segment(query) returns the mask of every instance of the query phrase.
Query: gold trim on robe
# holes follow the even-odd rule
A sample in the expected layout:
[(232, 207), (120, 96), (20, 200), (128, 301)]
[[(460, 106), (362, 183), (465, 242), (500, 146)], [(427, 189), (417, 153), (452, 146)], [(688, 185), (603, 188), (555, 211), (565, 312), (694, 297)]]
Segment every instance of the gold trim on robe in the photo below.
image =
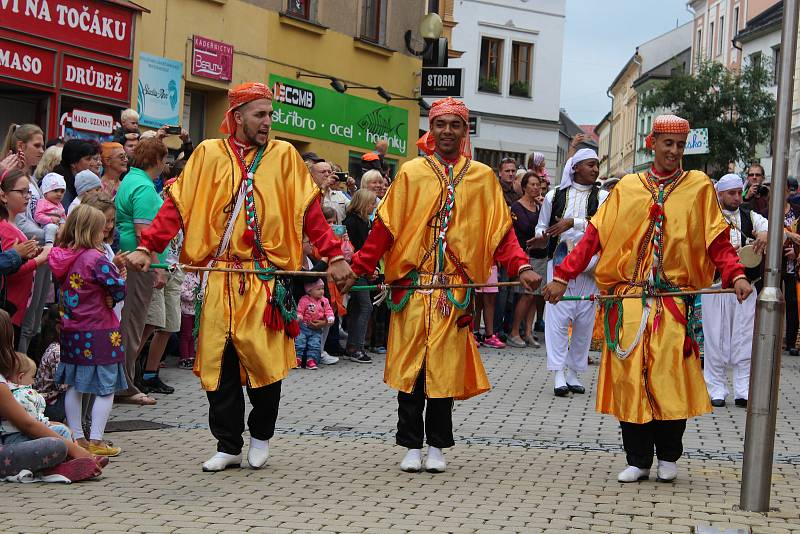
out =
[[(655, 309), (651, 309), (646, 329), (637, 347), (624, 361), (604, 346), (598, 382), (596, 410), (630, 423), (645, 423), (654, 419), (663, 420), (684, 419), (710, 412), (711, 408), (698, 355), (684, 356), (685, 325), (680, 324), (666, 308), (661, 313), (659, 331), (653, 332)], [(713, 240), (728, 229), (721, 212), (714, 187), (708, 176), (698, 171), (687, 171), (665, 202), (664, 244), (663, 267), (666, 279), (682, 289), (695, 290), (711, 286), (715, 269), (707, 251)], [(601, 249), (600, 258), (595, 270), (597, 287), (605, 292), (619, 294), (641, 292), (641, 288), (628, 286), (636, 273), (638, 281), (646, 280), (652, 267), (653, 245), (649, 241), (640, 259), (640, 245), (647, 237), (652, 197), (643, 183), (644, 175), (629, 174), (622, 178), (590, 222), (598, 231)], [(629, 347), (639, 328), (642, 316), (642, 303), (640, 299), (622, 299), (623, 317), (619, 343), (622, 348)], [(674, 299), (680, 312), (685, 314), (685, 303), (680, 299)]]
[[(267, 303), (263, 282), (253, 274), (210, 272), (208, 276), (201, 317), (195, 369), (204, 390), (214, 391), (218, 388), (224, 347), (230, 338), (239, 356), (243, 384), (256, 388), (282, 380), (295, 365), (294, 341), (282, 331), (274, 331), (264, 325), (263, 318)], [(205, 140), (194, 151), (180, 177), (167, 190), (180, 213), (184, 228), (192, 228), (186, 233), (180, 262), (205, 267), (213, 257), (221, 242), (238, 194), (242, 176), (235, 158), (225, 140)], [(299, 270), (302, 265), (302, 246), (304, 219), (307, 208), (320, 193), (299, 154), (288, 142), (271, 140), (254, 175), (254, 193), (263, 246), (272, 265), (284, 270)], [(246, 227), (244, 206), (235, 220), (228, 250), (223, 252), (220, 267), (231, 267), (236, 258), (241, 259), (243, 269), (253, 268), (254, 249), (243, 238)], [(257, 151), (251, 150), (245, 161), (249, 165)], [(245, 289), (242, 295), (239, 290), (242, 279)], [(274, 282), (268, 282), (272, 292)]]
[[(408, 393), (412, 391), (421, 367), (425, 364), (426, 380), (426, 394), (430, 399), (451, 397), (465, 399), (489, 390), (490, 386), (470, 327), (457, 327), (456, 320), (467, 312), (453, 306), (449, 316), (443, 316), (435, 306), (442, 290), (435, 290), (431, 293), (415, 292), (403, 310), (391, 314), (384, 381), (391, 387)], [(417, 158), (403, 165), (378, 209), (377, 215), (393, 237), (393, 244), (384, 256), (386, 282), (391, 283), (406, 277), (412, 270), (420, 273), (419, 284), (432, 283), (435, 254), (431, 253), (439, 230), (439, 215), (443, 209), (447, 188), (424, 158)], [(484, 284), (489, 277), (495, 251), (512, 225), (509, 209), (505, 203), (499, 183), (493, 171), (484, 164), (472, 160), (465, 175), (455, 188), (455, 203), (446, 238), (449, 250), (453, 251), (470, 281)], [(445, 261), (443, 272), (447, 281), (456, 283), (464, 281), (449, 257)], [(453, 289), (453, 299), (461, 303), (466, 295), (466, 289)], [(468, 160), (461, 156), (454, 169), (454, 176), (458, 176)]]

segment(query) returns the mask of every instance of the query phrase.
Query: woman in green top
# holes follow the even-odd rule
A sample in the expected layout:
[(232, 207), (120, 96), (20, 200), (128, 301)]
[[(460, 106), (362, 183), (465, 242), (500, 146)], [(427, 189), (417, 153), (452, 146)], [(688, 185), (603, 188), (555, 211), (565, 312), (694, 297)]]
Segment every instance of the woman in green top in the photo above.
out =
[[(167, 148), (160, 140), (153, 138), (141, 141), (134, 151), (133, 165), (121, 183), (115, 198), (117, 213), (116, 223), (120, 234), (120, 251), (130, 252), (136, 249), (142, 230), (150, 226), (163, 202), (155, 187), (154, 182), (161, 174), (166, 166)], [(120, 327), (124, 345), (130, 349), (126, 351), (126, 376), (129, 386), (127, 390), (116, 394), (119, 402), (146, 405), (157, 404), (155, 400), (139, 390), (134, 383), (136, 361), (141, 350), (143, 333), (153, 290), (164, 287), (166, 280), (165, 273), (160, 270), (141, 272), (131, 269), (127, 274), (126, 282), (128, 291), (122, 311)]]

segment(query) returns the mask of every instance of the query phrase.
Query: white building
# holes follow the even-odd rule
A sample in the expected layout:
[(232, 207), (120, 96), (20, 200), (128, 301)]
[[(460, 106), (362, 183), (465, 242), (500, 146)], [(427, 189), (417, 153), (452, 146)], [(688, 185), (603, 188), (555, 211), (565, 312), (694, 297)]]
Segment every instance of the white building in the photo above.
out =
[(464, 68), (464, 100), (473, 116), (478, 117), (477, 132), (471, 139), (475, 159), (496, 168), (501, 158), (510, 156), (522, 164), (533, 151), (545, 153), (551, 176), (559, 176), (564, 157), (557, 150), (559, 139), (559, 108), (565, 13), (565, 0), (454, 0), (453, 18), (457, 23), (452, 32), (450, 48), (463, 53), (460, 57), (449, 61), (449, 66)]
[[(746, 27), (736, 35), (735, 41), (741, 48), (741, 53), (744, 64), (756, 64), (763, 65), (771, 74), (770, 85), (766, 89), (777, 99), (778, 66), (780, 61), (781, 43), (781, 32), (783, 13), (783, 2), (781, 1), (747, 21)], [(770, 183), (772, 170), (772, 145), (770, 141), (756, 148), (756, 158), (765, 169), (765, 181)], [(797, 168), (796, 163), (793, 167), (790, 160), (789, 174), (792, 175)]]

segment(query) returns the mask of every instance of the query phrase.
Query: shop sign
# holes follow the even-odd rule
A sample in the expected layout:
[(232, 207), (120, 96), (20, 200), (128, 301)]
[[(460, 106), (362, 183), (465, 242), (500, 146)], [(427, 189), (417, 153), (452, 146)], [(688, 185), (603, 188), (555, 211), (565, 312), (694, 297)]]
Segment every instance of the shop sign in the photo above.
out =
[(71, 114), (71, 123), (73, 128), (81, 130), (105, 134), (112, 134), (114, 126), (114, 118), (110, 115), (88, 111), (78, 109), (74, 109)]
[(130, 71), (123, 68), (71, 56), (63, 55), (61, 88), (79, 93), (92, 95), (124, 102), (130, 102)]
[(708, 128), (702, 128), (700, 129), (691, 129), (686, 142), (684, 153), (684, 155), (703, 154), (709, 153), (709, 143)]
[(234, 47), (229, 44), (195, 35), (193, 36), (192, 75), (222, 81), (231, 81), (232, 77), (232, 65), (233, 61)]
[(56, 58), (56, 52), (39, 48), (16, 42), (0, 39), (0, 75), (28, 82), (50, 86), (54, 86), (54, 78)]
[(120, 57), (130, 58), (133, 26), (133, 11), (108, 2), (96, 0), (0, 0), (0, 27), (6, 28), (68, 44)]
[(137, 110), (140, 115), (140, 125), (156, 128), (166, 125), (179, 125), (180, 107), (179, 109), (180, 96), (183, 91), (183, 63), (165, 58), (144, 53), (140, 53), (138, 88)]
[(421, 86), (420, 96), (425, 97), (441, 98), (449, 96), (454, 97), (463, 97), (463, 68), (442, 68), (422, 67)]
[(387, 140), (388, 152), (400, 156), (406, 156), (408, 147), (408, 113), (406, 109), (359, 97), (340, 93), (322, 87), (275, 75), (270, 75), (269, 82), (274, 91), (272, 129), (372, 150), (378, 140)]

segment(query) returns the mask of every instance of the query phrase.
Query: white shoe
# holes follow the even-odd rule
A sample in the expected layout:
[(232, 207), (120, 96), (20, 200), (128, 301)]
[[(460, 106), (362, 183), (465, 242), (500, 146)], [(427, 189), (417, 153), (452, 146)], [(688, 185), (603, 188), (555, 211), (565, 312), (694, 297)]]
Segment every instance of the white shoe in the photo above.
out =
[(321, 360), (320, 358), (321, 363), (327, 365), (331, 365), (336, 364), (339, 360), (339, 358), (331, 355), (324, 351), (321, 354)]
[(666, 461), (658, 460), (657, 477), (657, 481), (662, 482), (671, 482), (675, 480), (677, 476), (677, 466), (675, 462), (670, 462)]
[(526, 348), (527, 346), (526, 342), (518, 336), (509, 336), (506, 341), (506, 345), (515, 348)]
[(628, 466), (625, 470), (621, 471), (618, 475), (617, 480), (622, 483), (626, 483), (635, 482), (648, 479), (650, 471), (649, 469), (643, 469), (633, 466)]
[(269, 444), (268, 440), (258, 440), (254, 438), (251, 438), (248, 453), (248, 463), (252, 469), (261, 469), (266, 463), (269, 456)]
[(436, 447), (428, 446), (428, 451), (425, 463), (425, 468), (427, 472), (434, 473), (441, 473), (445, 471), (446, 465), (442, 450)]
[(422, 469), (421, 449), (408, 449), (408, 450), (400, 465), (401, 470), (405, 472), (420, 472)]
[(567, 368), (565, 375), (565, 380), (568, 386), (578, 386), (583, 387), (583, 384), (580, 382), (577, 372), (570, 368)]
[(213, 472), (222, 471), (228, 468), (235, 467), (241, 467), (242, 458), (242, 454), (234, 455), (221, 452), (218, 452), (202, 465), (202, 470), (205, 472)]

